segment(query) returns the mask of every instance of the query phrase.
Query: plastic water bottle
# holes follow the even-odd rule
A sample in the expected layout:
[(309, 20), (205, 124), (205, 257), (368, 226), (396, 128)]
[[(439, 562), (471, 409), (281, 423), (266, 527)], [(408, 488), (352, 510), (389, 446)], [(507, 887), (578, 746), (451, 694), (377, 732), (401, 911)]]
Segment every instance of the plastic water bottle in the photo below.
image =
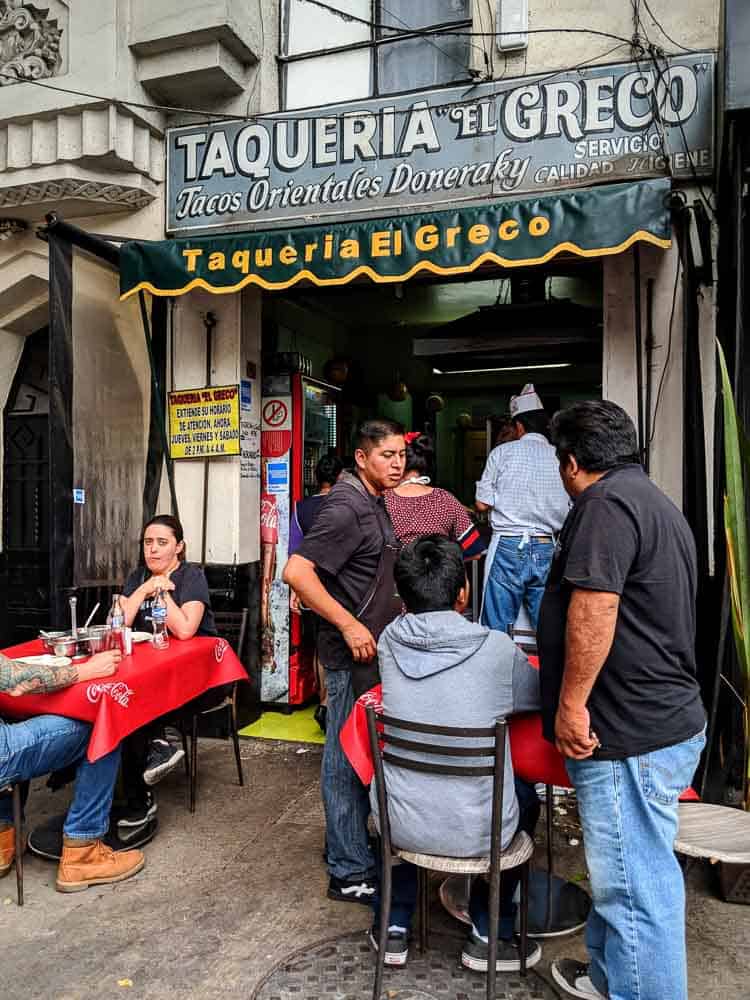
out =
[(169, 646), (169, 636), (167, 628), (167, 609), (163, 593), (160, 589), (156, 594), (153, 603), (151, 611), (152, 617), (153, 636), (152, 643), (155, 649), (167, 649)]
[(125, 617), (120, 601), (120, 594), (114, 594), (111, 608), (107, 618), (107, 624), (110, 630), (109, 648), (122, 650), (122, 636), (124, 627)]

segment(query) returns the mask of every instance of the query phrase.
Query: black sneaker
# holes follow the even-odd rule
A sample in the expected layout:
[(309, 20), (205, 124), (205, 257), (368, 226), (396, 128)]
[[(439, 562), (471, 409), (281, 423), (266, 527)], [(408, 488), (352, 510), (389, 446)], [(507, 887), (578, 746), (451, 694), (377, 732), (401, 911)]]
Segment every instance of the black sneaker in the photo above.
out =
[[(408, 935), (406, 931), (400, 928), (389, 928), (384, 961), (385, 966), (402, 967), (406, 965), (408, 957)], [(378, 953), (378, 945), (379, 929), (374, 925), (369, 934), (369, 941), (374, 951)]]
[(145, 826), (151, 820), (156, 816), (158, 807), (154, 794), (147, 790), (143, 801), (134, 805), (128, 804), (120, 813), (117, 820), (117, 824), (118, 830)]
[(323, 733), (326, 733), (327, 721), (327, 705), (319, 705), (315, 708), (314, 715), (314, 719)]
[(376, 892), (377, 886), (376, 878), (366, 877), (347, 879), (341, 879), (331, 875), (327, 892), (328, 898), (339, 901), (352, 902), (369, 905)]
[(143, 780), (147, 785), (152, 786), (160, 781), (166, 774), (177, 766), (185, 758), (183, 747), (173, 745), (163, 739), (155, 739), (150, 742), (146, 763), (146, 767), (143, 773)]
[[(472, 970), (486, 973), (488, 968), (488, 944), (472, 932), (464, 945), (461, 956), (463, 966)], [(520, 939), (517, 937), (511, 940), (498, 939), (496, 967), (496, 972), (520, 972)], [(536, 941), (528, 940), (526, 962), (527, 968), (531, 968), (539, 962), (542, 953), (540, 945)]]
[(555, 982), (567, 995), (590, 1000), (606, 1000), (607, 995), (600, 993), (590, 980), (588, 965), (571, 959), (557, 959), (551, 963), (550, 971)]

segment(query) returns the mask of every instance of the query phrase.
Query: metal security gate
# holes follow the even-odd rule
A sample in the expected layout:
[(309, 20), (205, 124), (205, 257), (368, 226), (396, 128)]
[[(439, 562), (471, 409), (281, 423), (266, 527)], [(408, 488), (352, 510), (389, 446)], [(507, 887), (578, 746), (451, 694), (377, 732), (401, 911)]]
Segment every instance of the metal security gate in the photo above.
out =
[(48, 333), (46, 329), (30, 337), (26, 344), (16, 378), (4, 413), (3, 430), (3, 588), (5, 592), (7, 613), (3, 631), (3, 644), (19, 642), (36, 636), (38, 629), (50, 625), (49, 557), (50, 513), (48, 383)]

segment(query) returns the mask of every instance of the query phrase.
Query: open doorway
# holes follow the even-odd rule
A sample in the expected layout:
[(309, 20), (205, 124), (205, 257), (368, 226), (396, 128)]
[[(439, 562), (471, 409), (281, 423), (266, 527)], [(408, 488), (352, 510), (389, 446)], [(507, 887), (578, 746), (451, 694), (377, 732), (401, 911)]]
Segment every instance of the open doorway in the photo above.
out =
[(35, 638), (39, 629), (50, 624), (49, 557), (50, 522), (49, 443), (48, 330), (45, 328), (28, 337), (3, 416), (3, 536), (2, 583), (7, 611), (4, 626), (3, 646)]
[(413, 281), (401, 284), (357, 284), (334, 290), (310, 288), (264, 298), (264, 372), (278, 363), (305, 366), (306, 373), (341, 386), (338, 452), (351, 455), (351, 433), (360, 419), (373, 414), (400, 420), (410, 430), (427, 430), (434, 438), (436, 450), (435, 482), (456, 495), (466, 506), (474, 506), (474, 487), (507, 413), (510, 399), (527, 382), (533, 382), (549, 414), (575, 400), (602, 396), (602, 269), (598, 261), (557, 260), (548, 268), (482, 272), (469, 280)]

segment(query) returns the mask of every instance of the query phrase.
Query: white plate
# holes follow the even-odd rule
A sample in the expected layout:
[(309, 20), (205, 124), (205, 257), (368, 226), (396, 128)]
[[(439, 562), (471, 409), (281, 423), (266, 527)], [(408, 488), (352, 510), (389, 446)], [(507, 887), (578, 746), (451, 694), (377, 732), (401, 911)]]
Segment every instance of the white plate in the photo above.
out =
[(150, 633), (141, 631), (133, 631), (131, 635), (132, 641), (134, 643), (139, 643), (146, 642), (150, 641), (152, 637)]
[(18, 658), (18, 662), (20, 662), (31, 665), (39, 665), (56, 668), (68, 666), (73, 662), (70, 658), (63, 656), (56, 656), (52, 654), (42, 654), (23, 657)]

